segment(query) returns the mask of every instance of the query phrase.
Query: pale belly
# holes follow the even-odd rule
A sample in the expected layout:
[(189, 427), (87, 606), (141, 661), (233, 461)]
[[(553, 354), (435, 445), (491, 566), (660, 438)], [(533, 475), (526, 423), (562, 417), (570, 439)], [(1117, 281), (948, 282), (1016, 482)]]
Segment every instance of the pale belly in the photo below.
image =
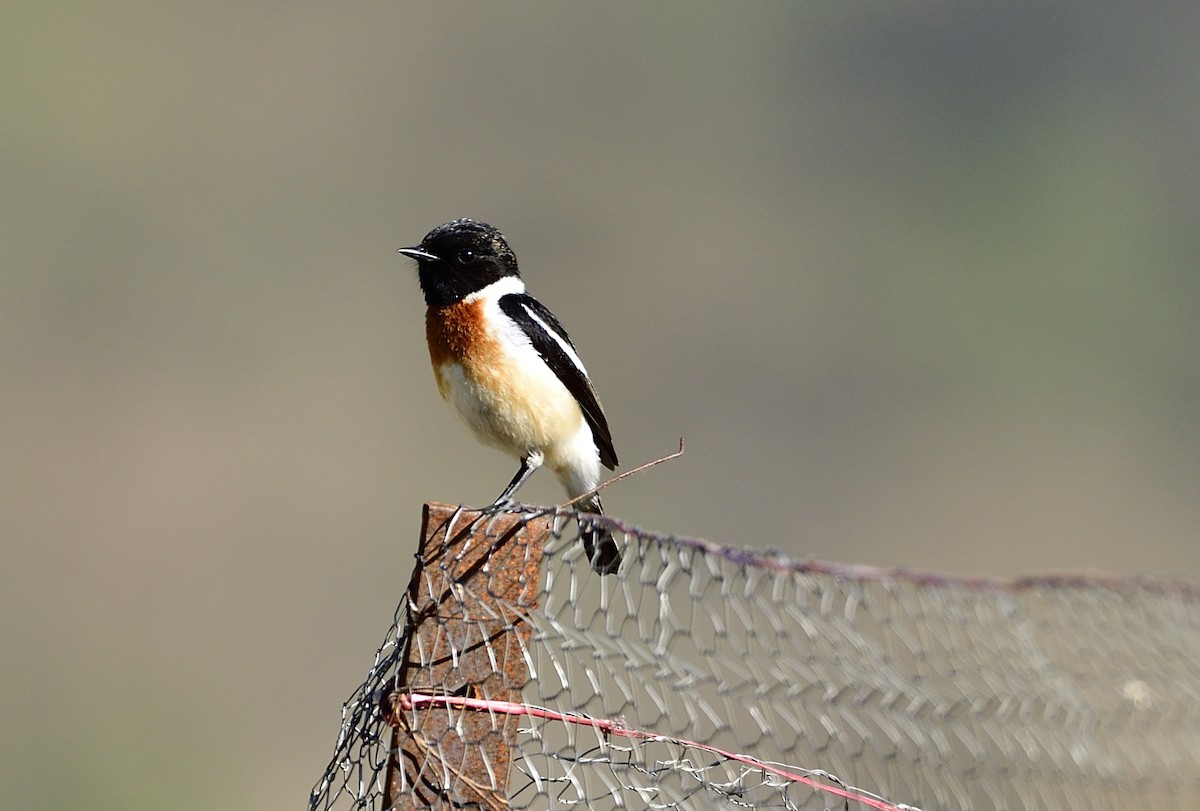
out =
[(585, 423), (581, 412), (573, 397), (549, 369), (520, 369), (518, 374), (491, 369), (469, 372), (460, 364), (448, 361), (435, 370), (439, 391), (480, 441), (518, 457), (536, 451), (552, 457), (559, 446), (570, 441)]

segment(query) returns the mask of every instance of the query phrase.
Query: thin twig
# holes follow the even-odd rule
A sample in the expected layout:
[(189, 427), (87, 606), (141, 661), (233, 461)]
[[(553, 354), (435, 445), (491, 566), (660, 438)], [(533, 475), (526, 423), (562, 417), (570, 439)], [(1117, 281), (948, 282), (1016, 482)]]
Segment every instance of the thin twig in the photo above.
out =
[(590, 497), (608, 486), (629, 476), (642, 472), (660, 464), (683, 456), (685, 449), (684, 440), (681, 436), (679, 443), (679, 450), (673, 453), (646, 463), (608, 479), (592, 489), (558, 505), (560, 509), (566, 508)]

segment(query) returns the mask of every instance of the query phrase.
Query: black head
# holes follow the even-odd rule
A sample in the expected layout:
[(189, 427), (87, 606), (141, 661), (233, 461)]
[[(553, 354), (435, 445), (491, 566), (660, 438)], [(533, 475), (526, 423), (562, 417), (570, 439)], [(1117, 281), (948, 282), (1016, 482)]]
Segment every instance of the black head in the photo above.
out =
[(499, 230), (487, 224), (467, 219), (459, 219), (440, 226), (429, 232), (418, 246), (398, 249), (400, 253), (417, 260), (420, 284), (428, 306), (444, 306), (454, 303), (500, 279), (509, 276), (519, 277), (516, 257)]

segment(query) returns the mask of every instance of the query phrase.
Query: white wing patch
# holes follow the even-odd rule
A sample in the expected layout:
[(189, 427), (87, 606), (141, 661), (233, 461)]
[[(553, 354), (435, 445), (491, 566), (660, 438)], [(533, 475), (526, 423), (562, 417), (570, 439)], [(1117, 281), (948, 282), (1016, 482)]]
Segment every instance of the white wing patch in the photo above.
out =
[(588, 378), (587, 372), (580, 358), (570, 343), (563, 339), (561, 335), (544, 322), (537, 314), (526, 305), (522, 305), (522, 309), (539, 327), (543, 332), (551, 337), (560, 347), (584, 377)]

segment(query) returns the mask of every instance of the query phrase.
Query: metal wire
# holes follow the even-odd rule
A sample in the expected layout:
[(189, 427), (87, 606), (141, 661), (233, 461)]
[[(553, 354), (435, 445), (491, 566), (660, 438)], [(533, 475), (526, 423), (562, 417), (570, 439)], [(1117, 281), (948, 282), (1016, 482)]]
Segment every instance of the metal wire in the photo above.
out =
[[(1172, 581), (1068, 576), (1010, 581), (970, 579), (808, 562), (646, 532), (603, 518), (624, 549), (625, 561), (618, 575), (597, 576), (582, 553), (574, 513), (533, 512), (510, 518), (541, 538), (515, 558), (495, 515), (460, 512), (438, 537), (484, 551), (486, 563), (467, 579), (427, 545), (418, 577), (430, 585), (440, 576), (454, 585), (432, 588), (440, 607), (416, 617), (411, 587), (364, 683), (347, 701), (334, 759), (311, 795), (310, 809), (389, 807), (388, 750), (395, 729), (397, 750), (419, 753), (427, 792), (407, 793), (404, 807), (738, 809), (960, 808), (1193, 809), (1200, 794), (1200, 597), (1194, 587)], [(404, 660), (412, 673), (433, 672), (446, 657), (414, 641), (452, 637), (456, 651), (472, 649), (497, 671), (524, 675), (505, 704), (482, 677), (455, 676), (450, 684), (403, 685), (398, 678)], [(449, 743), (480, 718), (505, 741), (471, 762)], [(522, 564), (540, 572), (535, 599), (503, 600), (492, 580)]]

